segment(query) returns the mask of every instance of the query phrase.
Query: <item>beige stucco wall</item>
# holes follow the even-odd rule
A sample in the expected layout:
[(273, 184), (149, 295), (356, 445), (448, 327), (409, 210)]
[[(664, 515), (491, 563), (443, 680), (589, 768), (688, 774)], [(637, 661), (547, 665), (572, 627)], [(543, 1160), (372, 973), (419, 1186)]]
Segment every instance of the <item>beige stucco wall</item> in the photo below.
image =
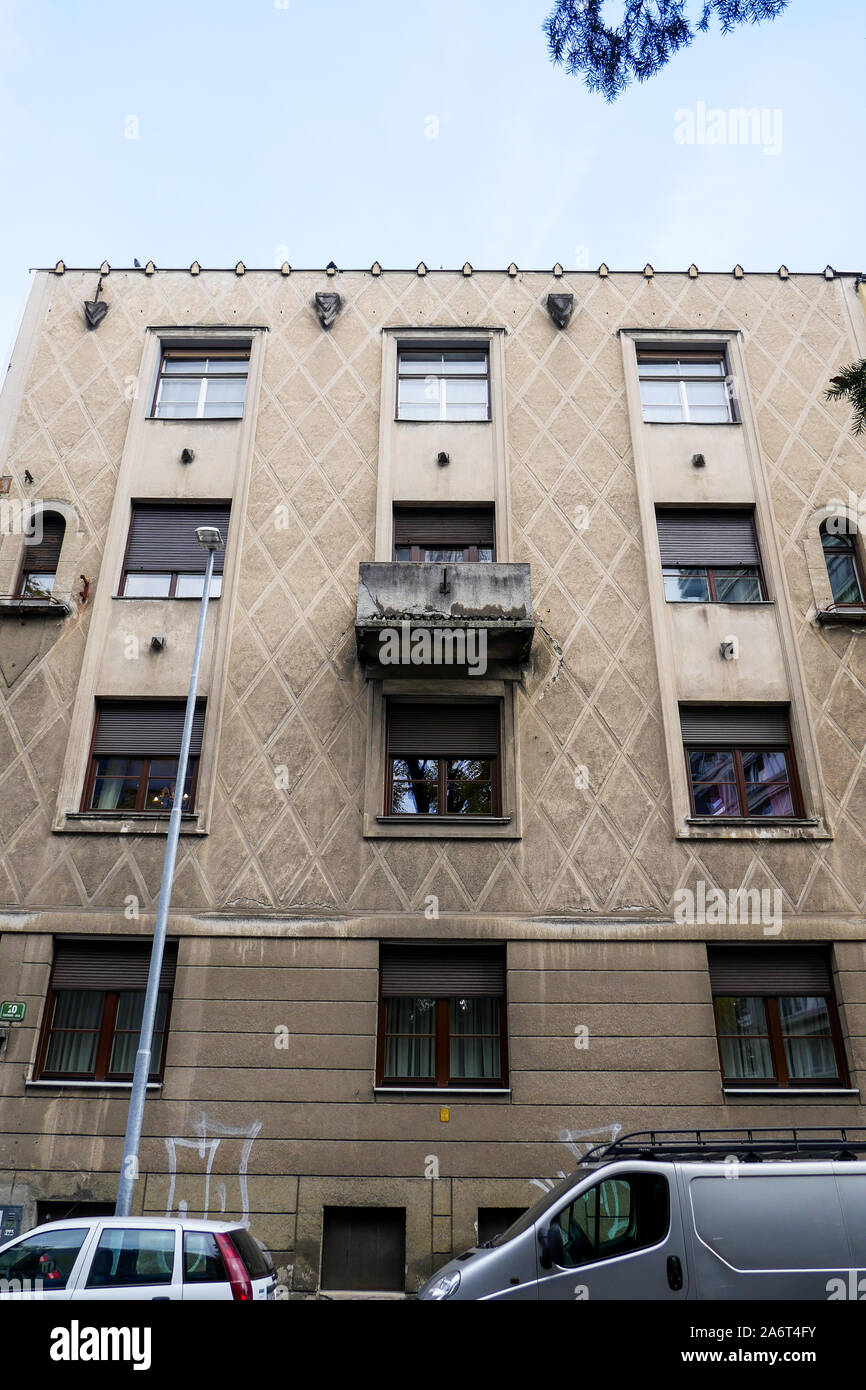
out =
[[(193, 1140), (203, 1123), (257, 1129), (248, 1162), (248, 1209), (277, 1251), (298, 1251), (298, 1281), (315, 1283), (317, 1223), (323, 1199), (407, 1205), (414, 1281), (448, 1242), (465, 1243), (476, 1205), (519, 1205), (575, 1157), (563, 1131), (692, 1124), (857, 1123), (858, 1099), (727, 1101), (720, 1089), (702, 934), (672, 923), (673, 892), (696, 883), (782, 889), (785, 939), (832, 941), (853, 1081), (862, 1080), (866, 895), (866, 634), (817, 628), (805, 537), (816, 509), (866, 489), (866, 450), (849, 435), (847, 410), (823, 400), (826, 379), (857, 352), (852, 315), (861, 313), (852, 282), (808, 276), (657, 275), (454, 273), (204, 273), (113, 271), (103, 284), (109, 315), (89, 333), (81, 309), (96, 273), (39, 275), (3, 404), (13, 491), (66, 500), (81, 519), (75, 570), (90, 579), (89, 599), (61, 624), (27, 629), (11, 683), (0, 673), (0, 948), (4, 997), (28, 999), (27, 1024), (14, 1027), (2, 1065), (8, 1187), (43, 1197), (81, 1189), (111, 1197), (125, 1113), (121, 1094), (27, 1087), (55, 931), (147, 933), (156, 907), (162, 836), (70, 833), (62, 811), (77, 809), (89, 712), (78, 692), (118, 693), (135, 685), (117, 654), (121, 631), (167, 630), (169, 649), (137, 663), (140, 695), (180, 691), (194, 605), (142, 605), (130, 630), (129, 605), (113, 600), (129, 498), (194, 486), (208, 468), (207, 497), (236, 496), (235, 571), (211, 616), (220, 708), (206, 735), (204, 824), (181, 841), (171, 930), (183, 939), (165, 1086), (148, 1107), (141, 1203), (165, 1209), (169, 1138)], [(509, 508), (508, 558), (530, 562), (538, 627), (531, 665), (514, 693), (520, 745), (521, 838), (491, 841), (367, 839), (362, 832), (370, 705), (351, 634), (359, 561), (374, 559), (383, 539), (382, 453), (405, 470), (400, 488), (444, 487), (429, 462), (428, 426), (403, 432), (382, 420), (382, 325), (501, 326), (505, 414), (449, 443), (450, 475)], [(764, 483), (788, 628), (766, 633), (765, 609), (739, 616), (740, 661), (724, 664), (716, 654), (720, 614), (670, 613), (672, 664), (679, 690), (780, 699), (801, 666), (814, 781), (833, 838), (733, 841), (678, 838), (638, 482), (619, 331), (649, 326), (738, 332), (754, 429), (750, 459)], [(432, 932), (423, 910), (431, 894), (440, 900), (436, 934), (507, 941), (513, 1102), (461, 1101), (443, 1126), (435, 1099), (376, 1100), (372, 1092), (377, 940)], [(153, 379), (144, 344), (148, 325), (256, 327), (262, 380), (245, 444), (234, 427), (168, 426), (135, 414)], [(754, 500), (733, 428), (696, 444), (653, 426), (647, 454), (664, 502), (686, 477), (698, 500)], [(315, 290), (338, 288), (345, 308), (327, 335), (310, 307)], [(556, 330), (543, 307), (548, 292), (574, 292), (577, 307), (567, 331)], [(219, 1143), (229, 1209), (238, 1189), (238, 1135)], [(587, 1054), (574, 1050), (573, 1027), (586, 1021), (598, 1040)], [(438, 1153), (445, 1186), (431, 1190), (422, 1164)], [(285, 1054), (273, 1049), (273, 1030), (284, 1022), (295, 1042)], [(174, 461), (189, 441), (198, 457), (188, 472)], [(122, 917), (127, 898), (138, 900), (138, 920)], [(201, 1173), (189, 1174), (190, 1192), (201, 1201)]]

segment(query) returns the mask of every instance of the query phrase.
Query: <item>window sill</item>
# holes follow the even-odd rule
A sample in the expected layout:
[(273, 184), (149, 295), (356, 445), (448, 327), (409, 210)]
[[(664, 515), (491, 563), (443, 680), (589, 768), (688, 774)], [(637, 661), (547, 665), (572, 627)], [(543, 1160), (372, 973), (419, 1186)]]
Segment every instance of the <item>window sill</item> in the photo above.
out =
[(518, 839), (522, 836), (511, 815), (490, 817), (471, 817), (459, 815), (440, 815), (428, 817), (378, 815), (365, 817), (364, 838), (448, 838), (452, 839), (505, 838)]
[(155, 415), (149, 415), (145, 417), (147, 421), (159, 423), (165, 425), (177, 425), (188, 426), (194, 424), (228, 423), (239, 424), (243, 422), (243, 416), (215, 417), (200, 417), (196, 416), (186, 417), (162, 417)]
[(861, 627), (866, 626), (866, 606), (855, 605), (848, 609), (843, 608), (821, 609), (816, 610), (816, 621), (819, 625)]
[[(94, 1081), (69, 1079), (37, 1079), (25, 1081), (25, 1089), (59, 1088), (64, 1089), (84, 1089), (92, 1091), (108, 1090), (131, 1091), (133, 1082)], [(162, 1091), (163, 1082), (148, 1081), (147, 1086), (148, 1091)]]
[(726, 1097), (741, 1096), (754, 1096), (791, 1098), (800, 1096), (813, 1097), (818, 1095), (831, 1097), (860, 1098), (860, 1088), (841, 1087), (741, 1087), (723, 1086), (723, 1093)]
[(697, 607), (701, 605), (716, 608), (752, 609), (763, 607), (774, 607), (776, 603), (772, 600), (746, 601), (722, 601), (675, 599), (666, 599), (667, 604), (688, 607)]
[(466, 420), (454, 419), (407, 419), (395, 415), (393, 422), (402, 425), (424, 425), (428, 426), (445, 425), (491, 425), (492, 417), (485, 419), (470, 419)]
[(666, 427), (712, 429), (720, 428), (724, 429), (743, 426), (741, 420), (707, 422), (689, 421), (652, 421), (643, 419), (644, 425)]
[(39, 617), (66, 617), (72, 612), (70, 604), (61, 600), (20, 595), (2, 595), (0, 599), (0, 617), (24, 618)]
[(685, 822), (686, 829), (676, 831), (676, 839), (730, 839), (780, 840), (793, 839), (828, 841), (834, 839), (821, 820), (813, 818), (780, 817), (768, 818), (731, 818), (686, 816)]
[[(113, 601), (130, 602), (194, 602), (200, 605), (202, 596), (198, 595), (126, 595), (116, 594), (111, 596)], [(209, 604), (219, 601), (221, 595), (209, 595)]]
[(451, 1101), (464, 1096), (492, 1095), (499, 1096), (511, 1096), (512, 1092), (510, 1087), (496, 1086), (450, 1087), (396, 1085), (392, 1086), (376, 1085), (373, 1089), (375, 1096), (416, 1094), (446, 1098)]
[[(53, 833), (123, 834), (146, 835), (167, 835), (171, 813), (136, 812), (132, 813), (67, 812), (63, 818), (62, 823), (53, 827)], [(180, 834), (199, 835), (207, 833), (199, 827), (199, 812), (182, 813)]]

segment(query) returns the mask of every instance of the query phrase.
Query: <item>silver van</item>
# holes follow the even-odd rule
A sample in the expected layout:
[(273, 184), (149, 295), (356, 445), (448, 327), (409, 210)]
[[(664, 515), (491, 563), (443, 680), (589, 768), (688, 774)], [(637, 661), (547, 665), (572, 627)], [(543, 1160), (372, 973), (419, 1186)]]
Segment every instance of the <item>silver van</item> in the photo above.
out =
[(708, 1131), (633, 1134), (586, 1155), (581, 1168), (544, 1196), (503, 1233), (445, 1264), (418, 1292), (421, 1300), (824, 1300), (866, 1297), (866, 1160), (866, 1129), (802, 1129), (792, 1130)]

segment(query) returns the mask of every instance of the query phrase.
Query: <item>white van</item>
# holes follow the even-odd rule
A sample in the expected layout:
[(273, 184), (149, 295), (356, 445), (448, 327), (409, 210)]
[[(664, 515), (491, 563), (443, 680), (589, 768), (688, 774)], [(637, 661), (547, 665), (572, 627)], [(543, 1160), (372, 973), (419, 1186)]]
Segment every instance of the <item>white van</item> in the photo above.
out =
[(855, 1297), (861, 1277), (866, 1291), (866, 1160), (866, 1129), (804, 1129), (790, 1130), (651, 1132), (632, 1134), (586, 1155), (582, 1167), (541, 1199), (501, 1235), (456, 1257), (433, 1276), (418, 1293), (422, 1300), (825, 1300)]

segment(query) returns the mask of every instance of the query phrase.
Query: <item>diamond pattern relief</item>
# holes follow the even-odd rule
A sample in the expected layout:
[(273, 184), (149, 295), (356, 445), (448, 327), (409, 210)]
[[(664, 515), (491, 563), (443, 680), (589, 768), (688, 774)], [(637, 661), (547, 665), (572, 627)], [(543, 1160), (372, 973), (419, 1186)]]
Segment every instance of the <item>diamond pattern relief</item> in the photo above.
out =
[[(816, 629), (802, 540), (810, 514), (832, 498), (866, 492), (866, 451), (849, 436), (846, 411), (822, 399), (831, 372), (856, 354), (839, 283), (803, 278), (658, 275), (571, 276), (482, 274), (342, 274), (343, 311), (329, 334), (321, 332), (310, 304), (321, 274), (112, 274), (105, 287), (112, 309), (97, 332), (88, 333), (80, 309), (94, 277), (70, 272), (49, 282), (50, 311), (43, 325), (5, 468), (19, 488), (28, 467), (44, 492), (74, 503), (86, 534), (85, 571), (95, 585), (141, 355), (143, 323), (267, 323), (268, 331), (211, 835), (180, 846), (177, 904), (285, 913), (423, 911), (427, 894), (438, 896), (441, 912), (556, 913), (638, 910), (666, 913), (675, 887), (703, 877), (723, 887), (780, 886), (790, 912), (863, 912), (866, 901), (866, 638)], [(522, 842), (363, 841), (360, 804), (366, 754), (367, 698), (350, 641), (358, 562), (373, 558), (382, 325), (505, 324), (508, 436), (514, 557), (530, 561), (539, 630), (533, 664), (518, 695), (524, 830)], [(617, 329), (639, 325), (742, 328), (751, 391), (814, 714), (836, 839), (828, 844), (679, 843), (673, 840), (656, 671)], [(0, 844), (11, 904), (112, 907), (131, 892), (151, 906), (159, 886), (160, 839), (50, 836), (49, 827), (89, 615), (87, 607), (0, 697)], [(573, 292), (575, 313), (567, 332), (556, 331), (544, 308), (548, 292)], [(576, 769), (586, 766), (588, 786), (576, 786)]]

